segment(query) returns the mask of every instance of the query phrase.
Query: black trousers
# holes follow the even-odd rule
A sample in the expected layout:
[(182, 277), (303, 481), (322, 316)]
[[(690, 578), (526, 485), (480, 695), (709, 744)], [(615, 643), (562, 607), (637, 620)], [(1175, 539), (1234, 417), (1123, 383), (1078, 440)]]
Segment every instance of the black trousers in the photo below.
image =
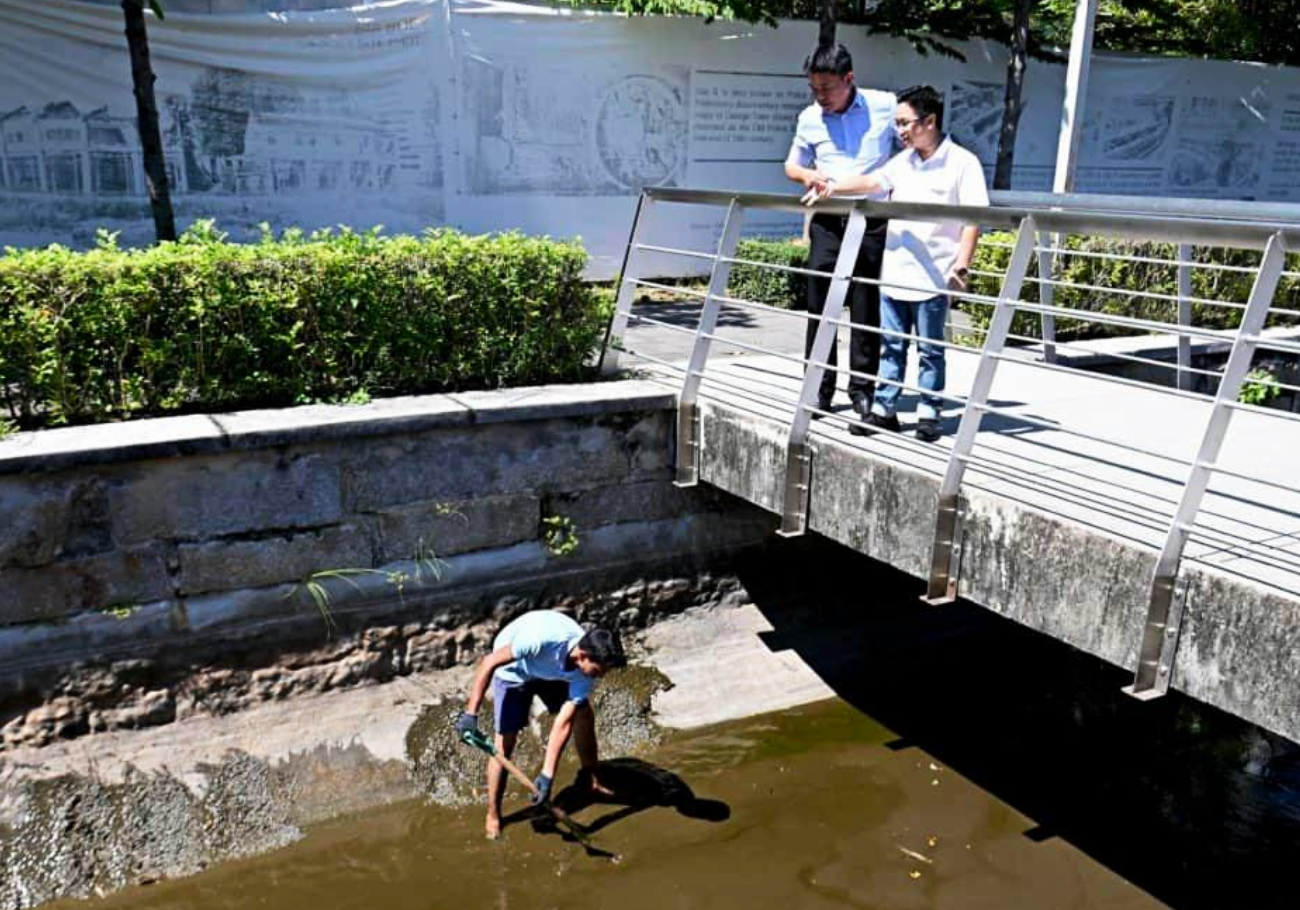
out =
[[(848, 216), (821, 214), (812, 217), (809, 227), (810, 246), (809, 269), (832, 272), (839, 254)], [(879, 279), (886, 235), (887, 219), (869, 219), (853, 275), (874, 280)], [(879, 328), (880, 320), (879, 286), (854, 283), (850, 285), (845, 307), (852, 323)], [(849, 367), (854, 372), (875, 375), (879, 368), (881, 341), (878, 333), (855, 329), (850, 332)], [(808, 311), (813, 314), (822, 314), (830, 284), (829, 278), (810, 278), (808, 286)], [(832, 344), (828, 364), (821, 381), (819, 398), (830, 400), (836, 387), (837, 344)], [(865, 398), (869, 404), (874, 393), (874, 383), (871, 379), (854, 375), (847, 383), (850, 400)], [(809, 356), (820, 323), (810, 319), (806, 325), (805, 358)]]

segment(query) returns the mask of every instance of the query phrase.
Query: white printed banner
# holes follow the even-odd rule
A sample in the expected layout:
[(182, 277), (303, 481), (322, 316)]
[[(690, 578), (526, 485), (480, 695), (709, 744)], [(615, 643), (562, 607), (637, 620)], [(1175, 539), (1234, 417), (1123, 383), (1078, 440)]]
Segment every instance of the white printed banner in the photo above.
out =
[[(343, 223), (360, 227), (380, 223), (406, 230), (443, 222), (441, 93), (436, 64), (445, 59), (445, 28), (433, 21), (445, 8), (428, 2), (394, 2), (303, 14), (191, 15), (171, 11), (164, 22), (148, 21), (164, 147), (178, 220), (212, 217), (236, 238), (250, 235), (259, 223), (313, 227)], [(61, 243), (86, 246), (99, 226), (121, 231), (126, 242), (147, 242), (151, 235), (127, 49), (119, 6), (67, 0), (0, 0), (0, 244)]]
[[(783, 22), (779, 28), (683, 19), (619, 17), (484, 0), (391, 0), (318, 11), (279, 12), (284, 0), (267, 0), (264, 13), (188, 13), (189, 0), (172, 0), (166, 21), (148, 20), (164, 140), (179, 221), (211, 216), (236, 239), (255, 235), (259, 224), (309, 229), (343, 224), (413, 233), (442, 223), (475, 232), (514, 229), (560, 237), (580, 236), (592, 254), (592, 275), (610, 277), (621, 260), (638, 192), (647, 185), (789, 192), (781, 170), (798, 111), (810, 101), (799, 66), (815, 40), (815, 23)], [(105, 0), (0, 0), (0, 244), (90, 244), (101, 225), (138, 244), (151, 238), (120, 7)], [(1300, 70), (1214, 62), (1101, 56), (1092, 67), (1077, 187), (1081, 191), (1300, 201)], [(844, 29), (860, 86), (888, 89), (929, 82), (947, 93), (947, 127), (992, 170), (1002, 111), (1006, 50), (983, 42), (960, 45), (967, 60), (918, 56), (906, 42)], [(1049, 190), (1061, 114), (1064, 68), (1031, 60), (1014, 175), (1015, 189)], [(675, 206), (652, 241), (707, 251), (716, 240), (720, 213)], [(798, 231), (798, 216), (753, 216), (746, 234), (787, 235)]]

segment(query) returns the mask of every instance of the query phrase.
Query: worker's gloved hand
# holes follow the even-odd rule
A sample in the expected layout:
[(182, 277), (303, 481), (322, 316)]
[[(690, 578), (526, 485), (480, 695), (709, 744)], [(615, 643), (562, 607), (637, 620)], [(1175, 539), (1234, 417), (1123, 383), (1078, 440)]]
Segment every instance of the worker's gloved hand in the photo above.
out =
[(535, 785), (538, 792), (532, 796), (530, 801), (534, 805), (543, 805), (549, 802), (552, 783), (552, 779), (550, 775), (542, 774), (535, 779)]
[(454, 723), (454, 729), (458, 735), (462, 736), (468, 733), (478, 733), (478, 728), (477, 715), (465, 712), (461, 712)]

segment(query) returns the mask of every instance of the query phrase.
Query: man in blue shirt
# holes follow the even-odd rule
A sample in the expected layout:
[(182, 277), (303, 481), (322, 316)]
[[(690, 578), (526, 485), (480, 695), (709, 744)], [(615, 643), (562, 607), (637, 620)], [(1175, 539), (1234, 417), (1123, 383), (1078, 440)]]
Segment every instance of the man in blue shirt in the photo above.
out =
[[(827, 180), (864, 174), (884, 164), (895, 151), (895, 135), (892, 125), (897, 101), (893, 93), (860, 89), (855, 85), (851, 55), (843, 45), (819, 47), (805, 61), (804, 70), (815, 100), (798, 117), (794, 139), (784, 167), (786, 176), (810, 190)], [(849, 367), (854, 374), (847, 383), (849, 396), (858, 417), (864, 420), (870, 412), (880, 352), (880, 341), (875, 332), (856, 329), (850, 332)], [(809, 269), (832, 272), (847, 224), (845, 215), (814, 214), (809, 225)], [(885, 219), (870, 219), (854, 272), (855, 277), (879, 279), (887, 225)], [(879, 287), (854, 283), (850, 286), (847, 308), (852, 324), (879, 327)], [(832, 406), (836, 382), (837, 348), (833, 344), (820, 387), (817, 408), (825, 413)], [(808, 309), (811, 314), (821, 315), (829, 288), (829, 278), (809, 278)], [(819, 323), (811, 318), (807, 323), (805, 357), (810, 353)], [(865, 430), (852, 423), (849, 430), (861, 434)]]
[[(477, 713), (491, 680), (493, 694), (496, 750), (509, 759), (513, 753), (519, 731), (527, 725), (533, 696), (539, 697), (555, 717), (547, 744), (542, 772), (535, 782), (540, 795), (534, 802), (547, 801), (558, 763), (571, 734), (575, 737), (579, 759), (593, 789), (606, 794), (594, 775), (598, 754), (594, 713), (589, 700), (596, 679), (627, 662), (617, 635), (600, 627), (586, 632), (570, 616), (551, 610), (535, 610), (522, 615), (505, 626), (494, 640), (493, 651), (479, 661), (464, 711), (455, 722), (458, 734), (477, 729)], [(485, 829), (489, 838), (500, 837), (501, 805), (505, 787), (505, 771), (497, 761), (487, 760), (488, 811)]]

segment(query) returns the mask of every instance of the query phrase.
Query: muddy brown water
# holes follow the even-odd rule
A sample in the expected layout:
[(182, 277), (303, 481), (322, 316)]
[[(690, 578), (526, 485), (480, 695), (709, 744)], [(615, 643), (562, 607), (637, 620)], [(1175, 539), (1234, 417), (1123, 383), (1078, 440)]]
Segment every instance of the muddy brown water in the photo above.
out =
[[(826, 680), (839, 699), (682, 733), (611, 761), (622, 803), (584, 805), (562, 790), (556, 798), (593, 831), (592, 842), (620, 862), (594, 856), (552, 828), (517, 817), (497, 843), (484, 840), (482, 806), (456, 808), (413, 802), (348, 817), (310, 829), (301, 841), (269, 855), (230, 862), (190, 878), (131, 888), (90, 904), (94, 909), (221, 910), (225, 908), (543, 910), (550, 908), (927, 908), (963, 910), (1030, 908), (1222, 910), (1291, 910), (1300, 905), (1293, 874), (1300, 851), (1300, 748), (1177, 694), (1145, 704), (1118, 693), (1132, 676), (969, 604), (917, 609), (915, 582), (820, 553), (820, 572), (799, 574), (765, 566), (744, 575), (744, 585), (773, 628), (759, 636), (773, 651), (790, 651)], [(528, 814), (519, 786), (508, 809)], [(573, 781), (569, 765), (558, 783)]]
[(641, 759), (614, 761), (610, 776), (632, 803), (576, 805), (571, 793), (558, 795), (592, 831), (592, 844), (619, 857), (617, 862), (595, 856), (557, 831), (518, 816), (529, 811), (515, 786), (514, 818), (498, 843), (482, 838), (483, 811), (407, 803), (333, 822), (312, 830), (304, 840), (268, 856), (229, 863), (195, 877), (125, 891), (95, 904), (102, 908), (193, 908), (275, 907), (290, 910), (437, 908), (540, 910), (558, 907), (807, 907), (953, 908), (1060, 907), (1134, 910), (1165, 905), (1062, 839), (1026, 837), (1034, 823), (919, 748), (901, 746), (894, 734), (839, 699), (673, 736)]

